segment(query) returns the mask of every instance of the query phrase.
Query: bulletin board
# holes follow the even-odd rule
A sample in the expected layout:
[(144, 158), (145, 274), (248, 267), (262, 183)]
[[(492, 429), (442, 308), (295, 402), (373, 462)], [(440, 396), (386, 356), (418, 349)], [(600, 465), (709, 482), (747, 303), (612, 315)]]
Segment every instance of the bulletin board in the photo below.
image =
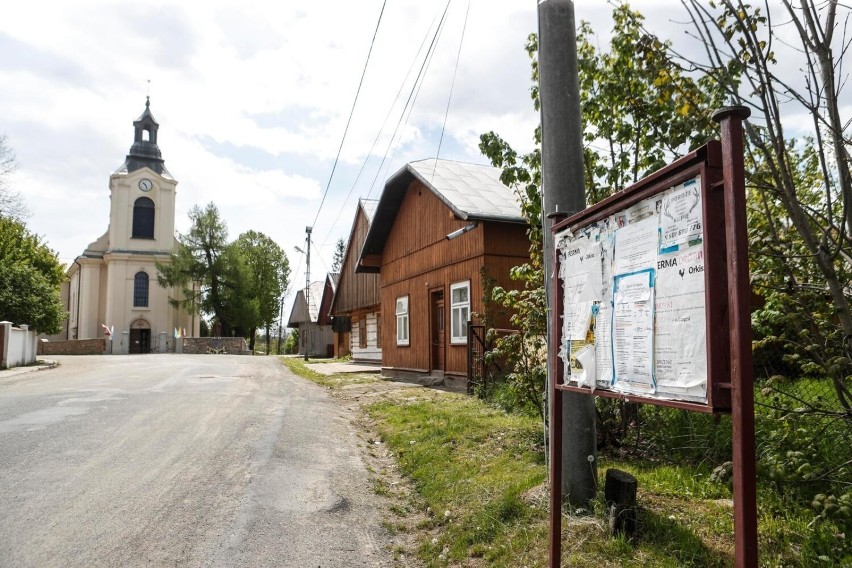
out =
[(559, 349), (555, 364), (556, 388), (709, 412), (730, 411), (729, 327), (727, 320), (727, 282), (720, 144), (712, 142), (627, 189), (553, 226), (555, 253), (554, 290), (559, 317), (553, 319), (552, 335), (559, 338)]

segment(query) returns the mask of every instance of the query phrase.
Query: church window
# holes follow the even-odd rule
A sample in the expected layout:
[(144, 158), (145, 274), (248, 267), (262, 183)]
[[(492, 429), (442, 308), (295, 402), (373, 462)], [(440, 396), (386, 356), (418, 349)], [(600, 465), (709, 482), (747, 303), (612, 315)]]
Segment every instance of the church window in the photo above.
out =
[(154, 228), (155, 206), (153, 200), (146, 197), (141, 197), (135, 201), (133, 211), (132, 238), (154, 238)]
[(134, 278), (134, 307), (148, 307), (149, 301), (149, 277), (147, 273), (143, 271), (139, 271)]

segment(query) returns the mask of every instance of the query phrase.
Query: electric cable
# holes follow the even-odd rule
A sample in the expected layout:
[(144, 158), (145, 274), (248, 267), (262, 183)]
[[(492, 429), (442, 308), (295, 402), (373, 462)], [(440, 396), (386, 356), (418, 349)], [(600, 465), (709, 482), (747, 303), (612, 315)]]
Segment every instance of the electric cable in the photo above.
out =
[(312, 226), (315, 226), (318, 219), (328, 193), (342, 150), (354, 112), (371, 56), (386, 4), (387, 0), (384, 0), (375, 29), (359, 83), (347, 123), (337, 153), (322, 199)]
[(450, 108), (458, 67), (466, 30), (470, 7), (470, 0), (468, 0), (459, 47), (457, 54), (453, 76), (449, 93), (448, 100), (443, 123), (435, 160), (435, 166), (433, 169), (432, 176), (434, 179), (434, 176), (441, 150), (448, 115)]
[(437, 12), (432, 21), (424, 34), (423, 39), (394, 98), (381, 126), (368, 151), (355, 179), (334, 220), (328, 232), (323, 240), (324, 244), (328, 244), (328, 239), (333, 231), (353, 192), (381, 136), (384, 131), (391, 116), (392, 112), (398, 101), (416, 63), (417, 62), (429, 36), (429, 32), (432, 28), (438, 18)]
[(369, 192), (366, 198), (370, 197), (375, 186), (376, 181), (388, 156), (388, 152), (403, 122), (403, 118), (410, 105), (413, 106), (412, 97), (416, 100), (415, 93), (419, 91), (419, 84), (423, 84), (420, 78), (424, 76), (424, 71), (427, 67), (435, 48), (437, 39), (442, 29), (451, 0), (448, 0), (440, 20), (439, 24), (431, 41), (429, 48), (413, 85), (402, 114), (395, 129), (373, 181)]

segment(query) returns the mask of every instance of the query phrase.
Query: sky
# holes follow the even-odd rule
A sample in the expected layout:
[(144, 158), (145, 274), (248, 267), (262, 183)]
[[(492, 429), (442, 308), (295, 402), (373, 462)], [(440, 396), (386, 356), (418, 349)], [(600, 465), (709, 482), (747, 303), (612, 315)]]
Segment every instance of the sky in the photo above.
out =
[[(167, 168), (177, 180), (176, 231), (186, 232), (190, 207), (215, 202), (233, 239), (248, 229), (266, 233), (284, 249), (292, 265), (291, 288), (305, 286), (304, 258), (294, 247), (305, 248), (305, 226), (313, 226), (311, 280), (323, 279), (331, 264), (336, 240), (348, 237), (358, 197), (379, 198), (385, 180), (408, 162), (437, 156), (458, 161), (488, 163), (478, 150), (479, 135), (493, 129), (522, 153), (533, 148), (533, 131), (539, 119), (530, 99), (530, 64), (524, 46), (528, 34), (537, 30), (537, 0), (450, 0), (441, 33), (410, 112), (402, 119), (402, 110), (446, 3), (442, 1), (387, 0), (348, 130), (347, 124), (384, 0), (294, 2), (290, 0), (203, 0), (127, 2), (123, 0), (28, 1), (6, 5), (0, 26), (0, 126), (19, 163), (10, 185), (22, 193), (33, 214), (26, 222), (67, 264), (108, 229), (109, 177), (124, 161), (134, 138), (132, 123), (143, 111), (147, 95), (159, 125), (158, 142)], [(645, 15), (650, 28), (665, 38), (667, 30), (682, 34), (685, 17), (677, 0), (646, 0), (630, 3)], [(589, 20), (605, 41), (612, 7), (601, 0), (575, 1), (576, 20)]]

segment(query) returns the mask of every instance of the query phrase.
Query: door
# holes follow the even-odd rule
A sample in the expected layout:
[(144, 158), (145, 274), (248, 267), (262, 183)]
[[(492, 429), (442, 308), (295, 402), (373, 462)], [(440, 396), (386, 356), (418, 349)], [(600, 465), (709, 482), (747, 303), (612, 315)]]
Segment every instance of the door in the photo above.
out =
[(430, 318), (431, 322), (431, 370), (441, 372), (445, 371), (445, 322), (444, 295), (442, 290), (431, 292), (430, 298), (431, 312)]
[(150, 353), (151, 350), (150, 345), (150, 339), (151, 329), (141, 329), (137, 328), (130, 330), (129, 337), (130, 344), (129, 347), (129, 353), (133, 354), (146, 353)]

